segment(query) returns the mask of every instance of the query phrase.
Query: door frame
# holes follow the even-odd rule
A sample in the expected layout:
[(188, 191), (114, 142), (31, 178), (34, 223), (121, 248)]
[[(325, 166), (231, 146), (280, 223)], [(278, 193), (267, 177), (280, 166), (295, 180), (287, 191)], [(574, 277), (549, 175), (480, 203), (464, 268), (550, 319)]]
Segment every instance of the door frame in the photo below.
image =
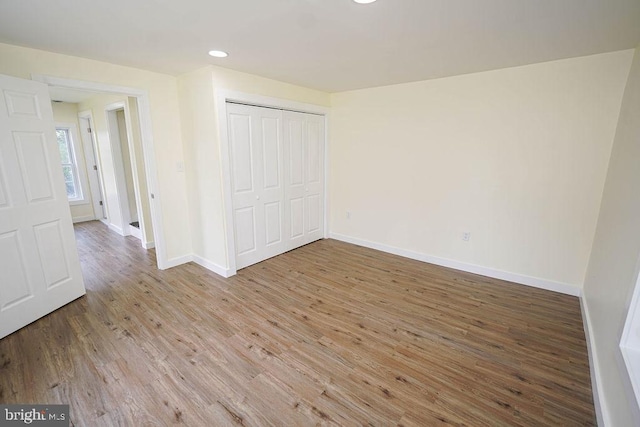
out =
[(145, 166), (145, 174), (147, 182), (149, 203), (153, 225), (153, 231), (157, 262), (157, 267), (162, 270), (172, 267), (167, 257), (165, 237), (163, 226), (161, 207), (161, 195), (159, 191), (158, 177), (152, 128), (149, 95), (146, 90), (122, 86), (73, 79), (69, 79), (37, 74), (32, 74), (31, 79), (51, 86), (112, 94), (123, 95), (136, 98), (138, 106), (143, 155)]
[[(149, 249), (151, 243), (145, 241), (146, 232), (151, 222), (145, 217), (141, 201), (140, 178), (135, 150), (132, 117), (129, 102), (120, 101), (108, 105), (104, 107), (114, 169), (122, 222), (122, 235), (131, 235), (140, 240), (143, 247)], [(126, 162), (129, 162), (132, 176), (134, 197), (139, 225), (139, 229), (131, 226), (132, 215), (129, 203), (129, 192), (126, 182)], [(122, 131), (116, 117), (118, 111), (123, 111), (127, 141), (123, 141), (120, 137)], [(124, 155), (123, 146), (126, 142), (128, 157)]]
[[(630, 385), (625, 381), (627, 392), (629, 396), (635, 396), (635, 400), (640, 406), (640, 361), (636, 356), (640, 349), (640, 338), (637, 333), (640, 326), (640, 276), (637, 266), (634, 276), (636, 278), (628, 308), (621, 338), (619, 344), (620, 352), (626, 368)], [(596, 372), (596, 382), (602, 384), (601, 376), (602, 373), (597, 364), (594, 364)], [(594, 343), (593, 338), (590, 343)], [(594, 357), (596, 352), (593, 352)]]
[[(86, 110), (78, 112), (78, 121), (80, 128), (80, 134), (83, 145), (85, 157), (85, 163), (87, 170), (89, 185), (92, 197), (95, 218), (106, 224), (108, 216), (106, 204), (104, 197), (104, 193), (101, 162), (97, 148), (97, 142), (95, 136), (95, 128), (93, 115), (91, 110)], [(81, 120), (88, 120), (90, 130), (88, 142), (83, 136), (82, 125)], [(92, 172), (93, 165), (100, 167), (94, 175)]]
[(328, 144), (329, 138), (329, 108), (317, 105), (229, 90), (215, 90), (215, 106), (218, 125), (218, 136), (222, 170), (223, 197), (224, 205), (226, 255), (228, 268), (227, 277), (234, 276), (237, 272), (235, 253), (235, 247), (233, 207), (231, 177), (231, 163), (228, 133), (227, 112), (227, 102), (236, 102), (261, 107), (273, 108), (323, 116), (325, 128), (324, 153), (324, 238), (328, 238), (328, 184), (329, 148)]
[[(125, 111), (126, 106), (125, 102), (120, 101), (115, 103), (109, 104), (104, 107), (105, 116), (110, 149), (112, 157), (112, 165), (115, 177), (121, 223), (120, 233), (124, 236), (131, 235), (130, 229), (131, 215), (128, 198), (129, 196), (126, 181), (125, 162), (131, 160), (124, 158), (122, 147), (123, 143), (120, 137), (121, 132), (119, 124), (117, 121), (117, 111)], [(137, 205), (137, 195), (133, 194)], [(129, 131), (127, 126), (126, 132), (128, 137)], [(127, 117), (125, 113), (125, 123)]]

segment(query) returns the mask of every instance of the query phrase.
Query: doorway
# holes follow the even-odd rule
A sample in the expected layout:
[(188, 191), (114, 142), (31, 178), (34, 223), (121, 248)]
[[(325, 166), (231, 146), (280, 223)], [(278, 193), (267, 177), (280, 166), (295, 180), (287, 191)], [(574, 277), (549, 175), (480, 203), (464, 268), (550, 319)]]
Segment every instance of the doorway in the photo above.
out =
[(146, 180), (138, 172), (137, 158), (136, 151), (136, 144), (139, 133), (134, 130), (139, 126), (132, 120), (132, 116), (136, 116), (136, 112), (131, 110), (136, 107), (130, 99), (125, 102), (120, 102), (107, 105), (105, 109), (107, 129), (113, 157), (113, 164), (121, 221), (122, 235), (131, 235), (142, 241), (145, 248), (151, 247), (151, 242), (146, 237), (151, 226), (151, 218), (143, 213), (145, 212), (141, 195), (146, 187)]
[(154, 246), (153, 229), (149, 206), (141, 196), (148, 193), (145, 174), (145, 168), (141, 146), (138, 107), (134, 99), (125, 95), (116, 95), (93, 92), (76, 92), (58, 88), (50, 90), (54, 118), (68, 122), (67, 127), (71, 127), (74, 135), (80, 133), (82, 138), (70, 138), (68, 142), (69, 150), (75, 154), (72, 158), (74, 169), (80, 177), (77, 187), (82, 200), (69, 199), (73, 223), (99, 219), (113, 231), (123, 236), (133, 236), (139, 240), (144, 248), (148, 249)]
[[(94, 164), (97, 169), (98, 175), (94, 181), (100, 192), (96, 197), (95, 215), (108, 224), (110, 229), (122, 235), (133, 235), (129, 224), (136, 221), (128, 221), (124, 228), (122, 210), (124, 206), (130, 213), (134, 204), (139, 227), (141, 245), (146, 249), (155, 248), (158, 268), (165, 269), (171, 266), (167, 258), (157, 192), (157, 180), (148, 96), (146, 92), (137, 89), (47, 76), (34, 76), (33, 79), (47, 84), (54, 100), (53, 92), (69, 92), (71, 97), (78, 96), (85, 100), (92, 97), (102, 97), (102, 103), (99, 107), (95, 105), (87, 106), (80, 103), (78, 123), (91, 123), (91, 138), (86, 138), (87, 144), (94, 147)], [(124, 191), (118, 191), (118, 182), (126, 181), (116, 177), (116, 171), (120, 166), (123, 173), (125, 163), (122, 157), (122, 148), (111, 143), (111, 136), (119, 133), (109, 132), (110, 117), (107, 110), (123, 110), (125, 125), (120, 127), (126, 130), (127, 140), (130, 144), (128, 156), (131, 173), (134, 184), (132, 203), (126, 204), (119, 202), (128, 197)], [(115, 121), (122, 122), (122, 113), (115, 112)], [(112, 108), (114, 103), (121, 103), (116, 108)], [(87, 164), (93, 167), (90, 157)], [(86, 116), (86, 111), (91, 111), (90, 117)], [(98, 204), (101, 197), (103, 204)]]
[(99, 163), (97, 155), (97, 146), (93, 131), (95, 128), (93, 124), (92, 112), (88, 110), (78, 113), (78, 120), (80, 127), (80, 132), (85, 158), (85, 164), (86, 166), (94, 213), (94, 217), (106, 224), (107, 216), (106, 207), (104, 203), (104, 193), (102, 181), (98, 167)]

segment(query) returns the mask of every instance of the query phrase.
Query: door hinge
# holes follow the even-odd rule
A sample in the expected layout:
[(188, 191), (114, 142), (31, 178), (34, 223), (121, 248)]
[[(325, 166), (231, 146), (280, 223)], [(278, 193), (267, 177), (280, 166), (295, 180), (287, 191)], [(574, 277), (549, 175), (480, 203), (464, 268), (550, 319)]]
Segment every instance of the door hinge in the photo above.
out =
[(93, 165), (93, 169), (97, 171), (98, 170), (97, 165)]
[(88, 128), (87, 129), (88, 133), (92, 133), (92, 129), (90, 127)]
[(101, 201), (99, 201), (99, 205), (102, 206), (103, 206), (103, 202)]

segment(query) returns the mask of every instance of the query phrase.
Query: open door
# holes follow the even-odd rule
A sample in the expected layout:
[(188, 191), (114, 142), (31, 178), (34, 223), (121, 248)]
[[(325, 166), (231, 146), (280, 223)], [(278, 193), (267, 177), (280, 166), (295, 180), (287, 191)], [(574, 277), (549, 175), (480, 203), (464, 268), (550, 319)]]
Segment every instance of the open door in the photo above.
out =
[(61, 167), (48, 87), (42, 83), (0, 75), (0, 333), (0, 339), (85, 294), (68, 201)]

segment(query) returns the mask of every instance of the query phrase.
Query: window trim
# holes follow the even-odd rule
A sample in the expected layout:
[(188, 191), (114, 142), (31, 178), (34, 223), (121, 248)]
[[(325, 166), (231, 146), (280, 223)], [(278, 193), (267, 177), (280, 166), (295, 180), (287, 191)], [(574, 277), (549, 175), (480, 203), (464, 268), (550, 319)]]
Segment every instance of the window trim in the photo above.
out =
[(66, 123), (56, 122), (55, 125), (56, 130), (65, 130), (68, 132), (69, 140), (69, 145), (72, 169), (77, 186), (78, 197), (68, 199), (70, 206), (88, 204), (91, 202), (87, 192), (89, 188), (88, 185), (85, 163), (83, 157), (82, 147), (77, 145), (82, 143), (79, 137), (78, 126), (73, 123)]

